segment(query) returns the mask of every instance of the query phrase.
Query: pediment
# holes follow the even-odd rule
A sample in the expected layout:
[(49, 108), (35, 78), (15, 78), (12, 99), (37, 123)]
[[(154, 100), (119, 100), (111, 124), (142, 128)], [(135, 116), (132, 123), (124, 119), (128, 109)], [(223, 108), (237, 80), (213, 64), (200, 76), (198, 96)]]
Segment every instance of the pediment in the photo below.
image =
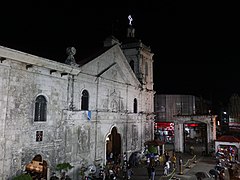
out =
[(80, 67), (82, 68), (81, 72), (107, 80), (126, 84), (130, 84), (134, 86), (136, 86), (140, 85), (140, 83), (136, 77), (130, 66), (119, 45), (115, 45), (105, 52), (87, 63)]

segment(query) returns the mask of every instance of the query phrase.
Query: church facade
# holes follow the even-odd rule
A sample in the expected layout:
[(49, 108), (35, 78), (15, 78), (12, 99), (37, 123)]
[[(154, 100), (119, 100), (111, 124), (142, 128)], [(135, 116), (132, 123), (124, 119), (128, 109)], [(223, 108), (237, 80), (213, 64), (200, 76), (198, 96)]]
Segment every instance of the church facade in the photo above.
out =
[(74, 166), (68, 173), (72, 179), (79, 179), (81, 167), (92, 164), (105, 164), (109, 153), (120, 155), (126, 152), (128, 156), (133, 152), (142, 149), (145, 141), (153, 139), (154, 133), (154, 105), (153, 74), (153, 55), (151, 49), (133, 37), (128, 37), (128, 41), (121, 43), (115, 38), (111, 36), (105, 39), (103, 50), (91, 58), (76, 63), (74, 58), (75, 48), (67, 48), (68, 57), (65, 63), (58, 62), (29, 54), (5, 47), (0, 46), (0, 144), (0, 179), (9, 179), (28, 169), (40, 173), (42, 178), (49, 179), (52, 173), (56, 171), (57, 164), (67, 162)]

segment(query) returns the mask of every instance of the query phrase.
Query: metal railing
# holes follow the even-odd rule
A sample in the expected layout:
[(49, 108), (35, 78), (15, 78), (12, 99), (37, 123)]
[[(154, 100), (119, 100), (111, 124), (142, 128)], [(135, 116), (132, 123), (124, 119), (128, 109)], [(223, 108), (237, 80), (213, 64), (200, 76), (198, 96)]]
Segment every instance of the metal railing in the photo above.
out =
[(161, 176), (159, 180), (169, 180), (173, 178), (176, 172), (176, 168), (174, 168), (171, 173), (166, 176)]
[[(191, 168), (192, 163), (193, 164), (196, 164), (197, 160), (197, 156), (195, 155), (190, 159), (188, 159), (186, 163), (181, 166), (183, 167), (179, 167), (179, 171), (178, 174), (182, 175), (185, 173), (183, 173), (185, 169), (187, 169)], [(174, 168), (171, 173), (166, 176), (162, 176), (158, 179), (161, 180), (165, 180), (178, 179), (173, 177), (175, 176), (177, 170), (175, 169), (177, 168)]]
[(191, 164), (196, 163), (196, 155), (194, 155), (193, 158), (187, 160), (187, 161), (183, 166), (183, 172), (187, 167), (188, 169), (191, 168)]

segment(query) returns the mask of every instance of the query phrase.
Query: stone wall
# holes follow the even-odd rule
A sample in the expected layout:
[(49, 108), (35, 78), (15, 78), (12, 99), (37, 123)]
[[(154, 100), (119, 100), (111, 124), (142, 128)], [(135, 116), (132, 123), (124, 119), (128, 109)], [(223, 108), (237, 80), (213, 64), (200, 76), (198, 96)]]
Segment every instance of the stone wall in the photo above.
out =
[[(121, 138), (121, 153), (126, 152), (130, 153), (141, 149), (145, 141), (151, 139), (153, 134), (153, 121), (154, 117), (148, 114), (153, 111), (153, 92), (144, 91), (139, 87), (139, 83), (132, 73), (129, 67), (125, 65), (127, 61), (124, 57), (119, 47), (114, 47), (105, 54), (81, 67), (74, 67), (9, 49), (0, 46), (0, 57), (7, 57), (0, 65), (0, 106), (1, 110), (0, 117), (0, 177), (4, 180), (11, 177), (24, 170), (26, 165), (37, 155), (41, 155), (42, 158), (47, 164), (48, 179), (58, 163), (66, 162), (70, 162), (74, 167), (70, 174), (73, 179), (78, 179), (80, 167), (84, 164), (91, 164), (97, 161), (103, 163), (106, 161), (106, 138), (111, 133), (111, 129), (115, 126)], [(43, 122), (34, 122), (35, 98), (41, 94), (47, 99), (47, 120)], [(85, 111), (81, 110), (81, 92), (86, 89), (89, 93), (89, 110)], [(36, 131), (43, 131), (43, 140), (39, 142), (36, 141)], [(138, 113), (133, 113), (133, 107), (134, 97), (138, 100)], [(108, 67), (112, 67), (100, 76), (96, 76)], [(91, 112), (91, 118), (86, 117), (88, 112)]]

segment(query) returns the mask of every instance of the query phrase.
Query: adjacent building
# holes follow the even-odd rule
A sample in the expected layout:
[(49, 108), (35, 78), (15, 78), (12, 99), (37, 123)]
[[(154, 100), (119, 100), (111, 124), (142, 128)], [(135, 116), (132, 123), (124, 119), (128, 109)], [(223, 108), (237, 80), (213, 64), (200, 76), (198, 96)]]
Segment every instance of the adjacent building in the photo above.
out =
[(184, 152), (188, 152), (190, 146), (195, 145), (193, 146), (203, 147), (197, 149), (204, 149), (208, 153), (212, 148), (215, 142), (213, 142), (216, 138), (216, 115), (211, 115), (211, 101), (193, 95), (161, 94), (156, 94), (154, 98), (155, 98), (155, 111), (156, 115), (155, 126), (155, 136), (161, 140), (167, 143), (171, 143), (174, 145), (175, 151)]
[(240, 98), (238, 94), (234, 93), (235, 94), (232, 94), (229, 100), (229, 102), (228, 106), (226, 110), (221, 112), (220, 121), (220, 123), (221, 131), (228, 133), (229, 133), (230, 130), (232, 132), (239, 131), (240, 127)]

